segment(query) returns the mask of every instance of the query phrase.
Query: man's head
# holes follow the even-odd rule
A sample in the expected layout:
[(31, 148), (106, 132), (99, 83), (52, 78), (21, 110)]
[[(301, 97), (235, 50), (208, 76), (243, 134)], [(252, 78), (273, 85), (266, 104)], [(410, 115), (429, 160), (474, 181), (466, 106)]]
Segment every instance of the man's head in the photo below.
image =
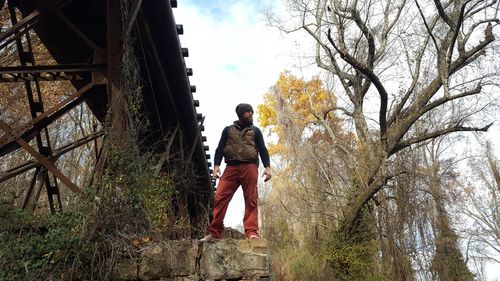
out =
[(236, 108), (236, 112), (238, 116), (240, 122), (249, 125), (253, 124), (253, 109), (251, 105), (249, 104), (244, 103), (240, 103)]

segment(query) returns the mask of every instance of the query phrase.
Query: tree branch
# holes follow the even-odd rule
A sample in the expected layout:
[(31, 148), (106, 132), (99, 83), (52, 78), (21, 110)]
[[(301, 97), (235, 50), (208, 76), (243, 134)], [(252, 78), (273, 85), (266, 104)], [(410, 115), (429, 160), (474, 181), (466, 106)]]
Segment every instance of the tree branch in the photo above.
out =
[(474, 60), (480, 55), (481, 55), (484, 48), (488, 45), (495, 40), (495, 39), (494, 35), (490, 32), (488, 32), (488, 26), (485, 30), (485, 39), (473, 48), (468, 51), (466, 51), (464, 55), (459, 56), (455, 61), (451, 63), (450, 68), (450, 75), (454, 73), (465, 66), (466, 65)]
[(475, 95), (480, 93), (482, 89), (481, 85), (478, 84), (476, 88), (472, 90), (464, 92), (465, 93), (458, 94), (454, 96), (449, 96), (447, 97), (445, 96), (430, 103), (423, 107), (422, 112), (422, 114), (427, 112), (449, 101), (468, 96)]
[(442, 136), (455, 132), (462, 132), (466, 131), (479, 132), (486, 132), (491, 127), (493, 123), (491, 123), (481, 128), (473, 127), (467, 127), (458, 125), (429, 133), (402, 141), (396, 144), (393, 149), (389, 152), (389, 156), (403, 149), (415, 144)]
[(348, 53), (343, 50), (336, 45), (331, 36), (331, 30), (329, 27), (327, 34), (328, 40), (344, 60), (364, 75), (374, 84), (378, 91), (381, 99), (379, 115), (380, 132), (381, 140), (387, 140), (387, 122), (386, 118), (388, 101), (388, 95), (386, 91), (379, 78), (373, 73), (372, 69), (368, 68)]
[[(448, 51), (447, 63), (449, 64), (452, 60), (453, 50), (460, 30), (460, 26), (462, 25), (464, 18), (465, 9), (466, 5), (470, 0), (464, 3), (461, 7), (460, 13), (456, 24), (454, 23), (453, 22), (453, 26), (450, 26), (453, 33), (452, 37)], [(438, 0), (434, 0), (438, 2), (440, 1)]]
[(439, 53), (439, 47), (430, 27), (427, 22), (424, 15), (422, 10), (421, 9), (420, 5), (419, 5), (417, 0), (415, 0), (415, 5), (416, 3), (417, 8), (422, 19), (427, 31), (433, 42), (436, 49), (437, 53)]
[(353, 113), (342, 107), (335, 107), (330, 109), (324, 113), (323, 119), (326, 119), (328, 114), (333, 111), (337, 110), (341, 111), (346, 115), (350, 117), (354, 117), (354, 113)]
[(443, 20), (451, 29), (455, 29), (455, 26), (453, 22), (448, 16), (445, 11), (439, 0), (434, 0), (435, 5), (438, 11), (439, 16), (443, 19)]
[[(415, 59), (415, 72), (412, 76), (412, 82), (410, 86), (401, 100), (397, 105), (393, 113), (389, 118), (388, 122), (388, 126), (392, 126), (396, 119), (401, 113), (406, 103), (410, 97), (417, 85), (418, 80), (420, 76), (421, 65), (423, 56), (425, 52), (430, 36), (427, 36), (422, 48), (418, 54)], [(410, 71), (411, 69), (411, 65), (409, 65)], [(407, 61), (410, 62), (409, 58)]]
[(485, 19), (487, 20), (482, 20), (475, 23), (471, 25), (468, 31), (464, 36), (464, 41), (467, 42), (475, 29), (479, 26), (483, 24), (492, 23), (500, 24), (500, 20), (498, 19)]

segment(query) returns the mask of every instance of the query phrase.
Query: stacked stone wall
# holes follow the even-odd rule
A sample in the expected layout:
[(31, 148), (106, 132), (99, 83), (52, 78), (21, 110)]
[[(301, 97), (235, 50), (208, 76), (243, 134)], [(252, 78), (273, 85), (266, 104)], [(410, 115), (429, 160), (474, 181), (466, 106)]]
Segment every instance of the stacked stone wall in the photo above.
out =
[(199, 243), (195, 241), (165, 241), (149, 245), (141, 250), (139, 260), (123, 262), (117, 265), (115, 275), (117, 280), (139, 280), (184, 281), (246, 280), (251, 281), (265, 281), (270, 280), (270, 259), (267, 248), (267, 243), (264, 239), (250, 240), (224, 239), (209, 243)]

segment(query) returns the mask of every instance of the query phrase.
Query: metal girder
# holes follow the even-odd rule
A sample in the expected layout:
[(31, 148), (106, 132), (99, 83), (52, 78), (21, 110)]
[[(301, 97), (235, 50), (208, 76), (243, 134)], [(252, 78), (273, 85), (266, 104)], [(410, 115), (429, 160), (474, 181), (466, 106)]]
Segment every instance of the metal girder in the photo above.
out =
[(142, 3), (142, 0), (134, 0), (133, 4), (132, 2), (130, 17), (125, 25), (126, 27), (125, 33), (125, 38), (129, 36), (136, 19)]
[(4, 67), (0, 67), (0, 82), (15, 82), (38, 81), (74, 80), (82, 80), (82, 77), (78, 73), (84, 72), (105, 71), (107, 65), (103, 64), (71, 64), (67, 65), (42, 65), (24, 66)]
[(198, 142), (199, 138), (201, 135), (201, 129), (203, 125), (205, 118), (204, 116), (203, 116), (199, 125), (198, 126), (198, 134), (196, 134), (195, 138), (192, 145), (188, 156), (187, 161), (191, 161), (193, 155), (196, 147), (196, 143)]
[(67, 26), (83, 40), (86, 44), (97, 52), (101, 50), (101, 48), (83, 32), (75, 25), (64, 15), (62, 13), (58, 13), (57, 15)]
[[(83, 195), (83, 192), (68, 178), (58, 169), (54, 165), (49, 159), (38, 152), (27, 142), (23, 138), (19, 138), (15, 141), (22, 147), (44, 166), (48, 170), (56, 177), (62, 182), (72, 191), (79, 195)], [(12, 134), (12, 130), (8, 124), (0, 120), (0, 128), (8, 134)]]
[(25, 135), (31, 130), (39, 131), (48, 124), (49, 124), (81, 102), (83, 102), (86, 97), (85, 93), (87, 93), (94, 85), (93, 83), (89, 83), (73, 94), (60, 103), (39, 115), (29, 122), (21, 126), (14, 129), (10, 132), (3, 135), (0, 139), (0, 155), (2, 155), (2, 150), (9, 144), (15, 141)]
[(108, 86), (108, 99), (111, 105), (114, 97), (120, 93), (121, 63), (121, 52), (123, 47), (122, 34), (121, 1), (119, 0), (107, 0), (107, 54), (108, 62), (107, 66)]
[(165, 152), (161, 154), (160, 159), (157, 166), (155, 170), (155, 174), (159, 174), (164, 163), (170, 156), (170, 151), (176, 137), (178, 137), (178, 132), (180, 129), (180, 124), (177, 124), (177, 125), (174, 129), (170, 130), (165, 140), (169, 139), (168, 140), (165, 145)]
[(0, 33), (0, 50), (7, 46), (31, 30), (49, 11), (53, 12), (57, 12), (73, 0), (51, 0), (45, 1), (44, 5), (35, 10), (27, 16), (22, 19), (15, 24), (4, 32)]
[(2, 42), (0, 45), (0, 50), (2, 49), (17, 39), (21, 36), (29, 31), (33, 26), (35, 24), (39, 21), (41, 13), (37, 9), (30, 14), (8, 29), (4, 32), (0, 33), (0, 42)]
[[(146, 37), (146, 42), (149, 46), (151, 54), (151, 56), (153, 60), (156, 64), (160, 65), (159, 70), (160, 72), (161, 82), (167, 91), (165, 92), (167, 93), (169, 102), (174, 105), (175, 103), (174, 99), (172, 95), (172, 91), (169, 83), (166, 78), (167, 76), (163, 67), (161, 67), (161, 62), (158, 49), (157, 49), (149, 28), (147, 25), (144, 25), (144, 29)], [(173, 109), (174, 113), (177, 117), (178, 113), (177, 110), (174, 106)]]
[[(57, 161), (62, 155), (75, 149), (79, 147), (104, 135), (104, 131), (100, 131), (84, 137), (76, 141), (66, 144), (59, 148), (53, 151), (53, 155), (47, 159), (53, 162)], [(18, 166), (5, 171), (0, 171), (0, 183), (26, 172), (37, 167), (41, 166), (41, 162), (34, 160), (30, 160)]]
[[(17, 139), (16, 143), (25, 148), (29, 153), (43, 161), (42, 157), (50, 157), (52, 152), (51, 145), (50, 136), (47, 128), (42, 129), (35, 134), (38, 151), (33, 148), (23, 139)], [(35, 65), (35, 58), (32, 46), (30, 32), (20, 32), (18, 36), (14, 36), (20, 64), (23, 68), (29, 65)], [(44, 113), (44, 106), (40, 86), (37, 80), (33, 84), (28, 81), (23, 81), (25, 87), (31, 115), (32, 118)], [(38, 199), (39, 191), (45, 182), (48, 198), (51, 213), (55, 213), (55, 208), (53, 195), (57, 195), (60, 204), (60, 195), (55, 174), (53, 172), (54, 181), (54, 185), (51, 184), (50, 174), (47, 171), (52, 168), (49, 161), (45, 163), (47, 167), (41, 174), (43, 178), (38, 178), (36, 174), (33, 178), (34, 182), (38, 181), (40, 187), (36, 193), (35, 201)], [(16, 4), (14, 0), (9, 0), (8, 7), (12, 25), (15, 27), (19, 24), (15, 7)], [(4, 122), (0, 122), (2, 128), (7, 133), (12, 130), (8, 124)], [(61, 203), (58, 209), (62, 209)], [(24, 19), (20, 20), (22, 24)], [(29, 187), (31, 192), (32, 186)], [(23, 36), (25, 40), (21, 40)], [(58, 171), (53, 167), (56, 172)]]

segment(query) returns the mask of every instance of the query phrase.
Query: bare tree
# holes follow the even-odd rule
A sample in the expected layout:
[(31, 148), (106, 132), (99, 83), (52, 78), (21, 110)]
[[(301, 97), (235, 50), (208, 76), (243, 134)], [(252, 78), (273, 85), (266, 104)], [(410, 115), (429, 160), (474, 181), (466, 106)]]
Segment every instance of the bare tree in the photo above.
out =
[[(388, 168), (392, 156), (404, 149), (434, 138), (456, 132), (473, 131), (487, 131), (493, 118), (481, 116), (485, 109), (492, 105), (491, 94), (497, 89), (495, 78), (498, 74), (498, 62), (494, 53), (495, 38), (494, 29), (500, 22), (497, 17), (498, 1), (469, 0), (449, 1), (357, 1), (318, 0), (314, 1), (289, 0), (292, 16), (301, 20), (294, 27), (279, 25), (285, 31), (305, 30), (316, 42), (315, 59), (318, 66), (330, 73), (336, 87), (335, 93), (344, 97), (345, 105), (334, 108), (352, 119), (357, 136), (364, 148), (359, 156), (358, 187), (354, 190), (350, 204), (343, 208), (344, 223), (342, 228), (349, 234), (366, 203), (382, 189), (393, 175)], [(431, 130), (415, 130), (416, 125), (431, 112), (439, 114), (443, 117)], [(371, 118), (370, 111), (376, 111), (375, 122)]]
[(468, 241), (468, 248), (467, 255), (480, 261), (489, 261), (500, 265), (500, 224), (500, 172), (498, 164), (498, 160), (493, 154), (493, 150), (490, 144), (486, 144), (483, 156), (469, 160), (469, 166), (472, 171), (471, 175), (463, 181), (465, 185), (461, 192), (455, 196), (455, 200), (460, 203), (455, 205), (455, 210), (462, 221), (467, 221), (463, 225), (462, 229)]
[(446, 206), (449, 202), (446, 188), (452, 186), (460, 187), (456, 170), (456, 162), (454, 158), (442, 159), (449, 145), (442, 137), (431, 141), (425, 148), (425, 184), (434, 204), (434, 218), (432, 223), (435, 234), (434, 243), (434, 254), (431, 265), (431, 269), (440, 280), (473, 280), (473, 276), (468, 268), (460, 250), (458, 242), (458, 236), (452, 224), (449, 213)]

